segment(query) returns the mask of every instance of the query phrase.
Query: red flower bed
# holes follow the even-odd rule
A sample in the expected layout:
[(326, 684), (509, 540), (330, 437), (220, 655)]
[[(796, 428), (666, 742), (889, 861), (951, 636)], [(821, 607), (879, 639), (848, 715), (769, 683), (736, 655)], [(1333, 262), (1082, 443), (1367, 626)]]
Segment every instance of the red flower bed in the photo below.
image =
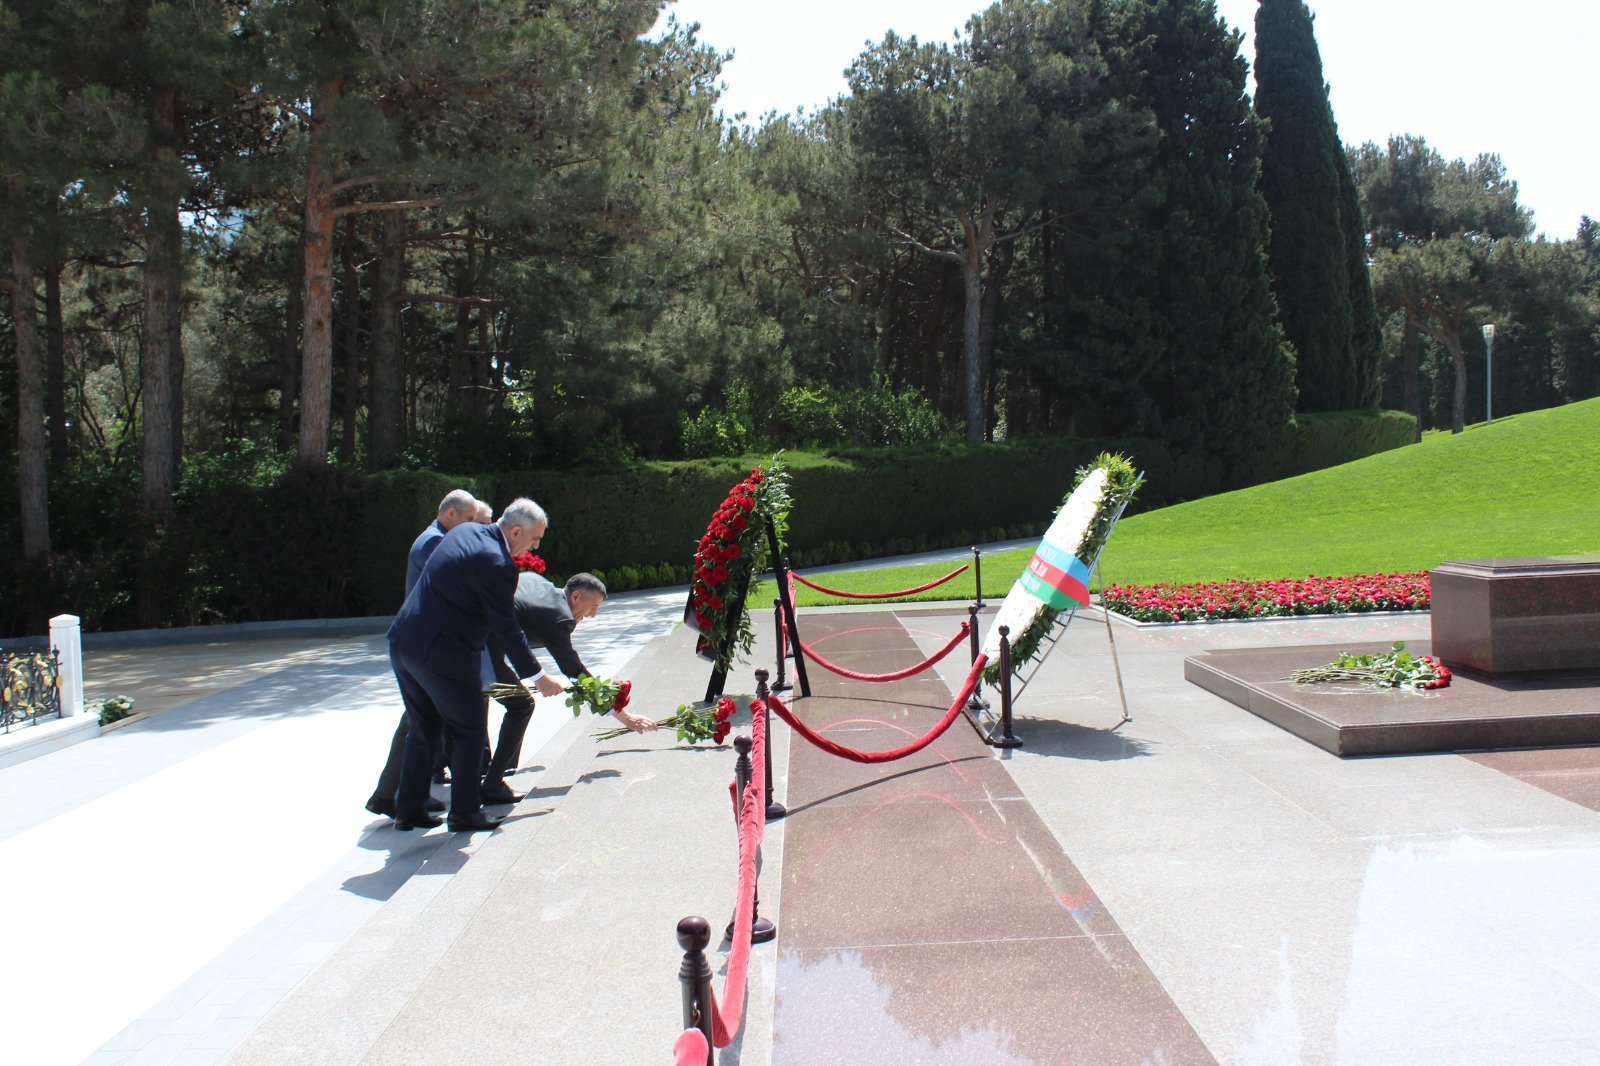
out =
[(1428, 610), (1431, 603), (1429, 573), (1421, 572), (1261, 581), (1244, 580), (1186, 585), (1109, 586), (1103, 590), (1102, 602), (1112, 611), (1141, 622), (1169, 622), (1393, 611)]

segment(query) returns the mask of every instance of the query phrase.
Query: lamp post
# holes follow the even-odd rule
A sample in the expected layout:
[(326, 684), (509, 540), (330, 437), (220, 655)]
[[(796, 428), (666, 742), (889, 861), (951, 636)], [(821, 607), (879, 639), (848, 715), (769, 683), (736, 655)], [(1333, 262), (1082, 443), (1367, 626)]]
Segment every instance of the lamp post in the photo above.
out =
[(1486, 425), (1492, 425), (1492, 355), (1495, 327), (1494, 323), (1489, 323), (1482, 326), (1482, 333), (1486, 347)]

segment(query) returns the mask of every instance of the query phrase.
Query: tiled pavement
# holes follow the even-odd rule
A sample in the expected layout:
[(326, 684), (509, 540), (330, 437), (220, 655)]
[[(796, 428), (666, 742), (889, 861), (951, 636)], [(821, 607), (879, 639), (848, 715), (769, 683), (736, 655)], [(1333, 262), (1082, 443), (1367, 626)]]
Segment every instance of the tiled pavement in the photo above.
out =
[[(965, 1062), (1489, 1063), (1600, 1062), (1600, 920), (1593, 915), (1600, 860), (1600, 762), (1594, 749), (1338, 760), (1182, 680), (1182, 657), (1198, 648), (1426, 637), (1426, 615), (1117, 630), (1134, 721), (1122, 726), (1103, 627), (1086, 612), (1018, 703), (1021, 750), (998, 756), (953, 730), (953, 751), (893, 770), (852, 771), (795, 750), (779, 780), (797, 814), (769, 835), (762, 910), (780, 923), (778, 944), (758, 950), (749, 1036), (728, 1062)], [(671, 922), (694, 910), (716, 919), (732, 905), (726, 803), (705, 805), (726, 778), (724, 759), (674, 748), (664, 736), (594, 749), (587, 724), (550, 715), (518, 786), (538, 789), (509, 828), (495, 835), (399, 834), (359, 811), (398, 708), (378, 641), (338, 641), (103, 738), (0, 773), (0, 870), (26, 872), (28, 898), (52, 909), (11, 907), (3, 921), (8, 971), (30, 974), (0, 999), (8, 1063), (664, 1062), (676, 1012)], [(840, 627), (881, 630), (871, 670), (933, 652), (961, 615), (918, 611), (807, 612), (808, 636)], [(848, 724), (865, 746), (888, 746), (931, 719), (965, 672), (958, 656), (893, 697), (884, 725)], [(705, 680), (678, 635), (607, 671), (651, 680), (659, 714)], [(987, 856), (1009, 869), (991, 888), (962, 872)], [(668, 627), (682, 595), (656, 597), (651, 633)], [(819, 721), (841, 713), (814, 667)], [(243, 663), (273, 650), (236, 648)]]

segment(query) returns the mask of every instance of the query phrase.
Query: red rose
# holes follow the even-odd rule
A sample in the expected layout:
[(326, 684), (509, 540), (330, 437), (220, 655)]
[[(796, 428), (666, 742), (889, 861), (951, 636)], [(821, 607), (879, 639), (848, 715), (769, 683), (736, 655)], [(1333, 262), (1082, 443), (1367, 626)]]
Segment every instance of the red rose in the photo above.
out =
[(725, 560), (730, 560), (738, 557), (741, 553), (741, 547), (736, 543), (732, 544), (724, 551), (723, 556)]
[(723, 607), (723, 600), (719, 597), (713, 596), (708, 598), (706, 606), (712, 611), (720, 611)]
[(731, 729), (730, 723), (723, 723), (716, 726), (713, 733), (713, 739), (714, 743), (719, 745), (723, 743)]
[(712, 573), (712, 579), (714, 583), (719, 585), (727, 580), (728, 576), (728, 572), (725, 565), (719, 563), (714, 569)]
[(717, 723), (725, 723), (735, 714), (736, 706), (734, 700), (728, 697), (722, 697), (718, 702), (714, 716)]
[(696, 620), (699, 627), (703, 632), (711, 629), (713, 621), (710, 615), (702, 612), (696, 614)]
[(631, 681), (624, 680), (619, 683), (619, 689), (613, 701), (612, 708), (613, 711), (619, 711), (625, 709), (630, 701), (631, 687)]
[(736, 531), (742, 531), (747, 528), (749, 523), (747, 518), (742, 514), (737, 514), (731, 520), (731, 524)]

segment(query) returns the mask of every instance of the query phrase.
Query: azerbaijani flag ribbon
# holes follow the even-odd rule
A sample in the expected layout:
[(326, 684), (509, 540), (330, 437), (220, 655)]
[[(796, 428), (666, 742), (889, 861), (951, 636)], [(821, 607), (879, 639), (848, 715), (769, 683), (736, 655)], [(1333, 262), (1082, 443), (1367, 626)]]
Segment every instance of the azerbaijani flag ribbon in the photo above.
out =
[(1024, 589), (1049, 607), (1062, 610), (1071, 602), (1086, 606), (1090, 599), (1088, 587), (1089, 569), (1085, 563), (1066, 550), (1045, 539), (1039, 546), (1019, 580)]

